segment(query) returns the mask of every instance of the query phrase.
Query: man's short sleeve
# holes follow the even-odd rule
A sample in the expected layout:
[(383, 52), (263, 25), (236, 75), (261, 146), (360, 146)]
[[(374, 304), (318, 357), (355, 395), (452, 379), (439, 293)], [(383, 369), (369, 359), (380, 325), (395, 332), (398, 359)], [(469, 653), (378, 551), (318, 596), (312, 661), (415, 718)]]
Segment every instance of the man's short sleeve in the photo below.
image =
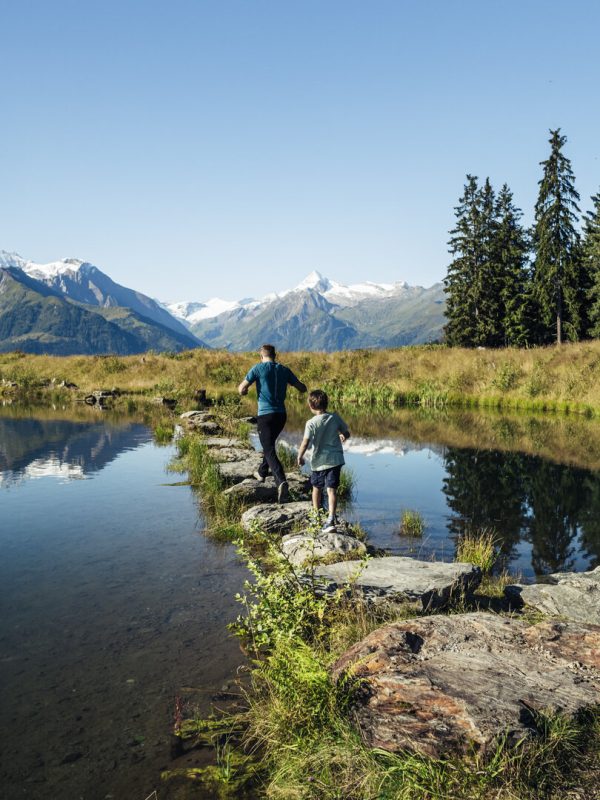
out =
[(246, 381), (251, 384), (255, 382), (257, 377), (256, 365), (250, 369), (245, 377), (245, 381)]
[(288, 384), (294, 387), (298, 386), (300, 383), (299, 379), (295, 375), (292, 370), (286, 367), (287, 372), (286, 375)]

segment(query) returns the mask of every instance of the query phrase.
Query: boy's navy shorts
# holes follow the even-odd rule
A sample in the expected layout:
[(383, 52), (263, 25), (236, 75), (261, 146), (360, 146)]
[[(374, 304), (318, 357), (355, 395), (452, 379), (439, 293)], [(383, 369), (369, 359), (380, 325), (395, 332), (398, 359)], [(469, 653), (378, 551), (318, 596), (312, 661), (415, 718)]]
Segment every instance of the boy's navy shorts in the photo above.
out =
[(311, 471), (310, 481), (313, 487), (321, 489), (326, 488), (338, 488), (340, 483), (340, 476), (342, 465), (339, 465), (334, 467), (316, 471)]

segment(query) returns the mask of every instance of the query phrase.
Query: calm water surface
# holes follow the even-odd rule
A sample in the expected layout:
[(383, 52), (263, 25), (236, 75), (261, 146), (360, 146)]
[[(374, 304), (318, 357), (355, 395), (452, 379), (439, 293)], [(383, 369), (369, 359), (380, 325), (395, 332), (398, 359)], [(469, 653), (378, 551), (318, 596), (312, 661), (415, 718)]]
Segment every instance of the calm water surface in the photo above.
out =
[(193, 765), (193, 761), (170, 762), (170, 733), (175, 696), (192, 686), (208, 710), (211, 695), (233, 676), (243, 657), (224, 626), (236, 613), (233, 597), (245, 577), (230, 547), (217, 546), (199, 532), (203, 524), (190, 487), (165, 485), (178, 479), (165, 471), (173, 449), (155, 447), (147, 427), (128, 421), (0, 418), (0, 571), (1, 603), (0, 656), (1, 684), (0, 716), (3, 739), (0, 751), (1, 798), (57, 798), (67, 800), (111, 797), (143, 800), (157, 787), (159, 800), (171, 797), (171, 789), (159, 783), (160, 768)]
[[(193, 691), (205, 712), (219, 689), (234, 677), (242, 659), (236, 641), (227, 635), (226, 624), (238, 612), (233, 598), (246, 576), (232, 549), (205, 538), (197, 500), (189, 487), (172, 485), (178, 477), (165, 471), (174, 449), (155, 446), (148, 428), (136, 421), (97, 414), (77, 419), (64, 412), (22, 415), (0, 410), (0, 590), (0, 719), (3, 735), (0, 757), (1, 798), (117, 799), (144, 800), (156, 788), (159, 800), (176, 798), (178, 789), (159, 782), (160, 769), (195, 765), (198, 753), (171, 761), (170, 738), (175, 696)], [(591, 423), (458, 415), (430, 419), (414, 413), (348, 416), (353, 433), (345, 457), (357, 480), (355, 501), (348, 513), (361, 521), (372, 543), (398, 554), (453, 559), (457, 535), (468, 526), (492, 526), (501, 538), (504, 564), (532, 580), (550, 571), (590, 568), (600, 563), (600, 427)], [(416, 543), (398, 535), (402, 508), (420, 510), (426, 521), (426, 535)], [(297, 444), (306, 414), (299, 407), (290, 417), (286, 438)]]

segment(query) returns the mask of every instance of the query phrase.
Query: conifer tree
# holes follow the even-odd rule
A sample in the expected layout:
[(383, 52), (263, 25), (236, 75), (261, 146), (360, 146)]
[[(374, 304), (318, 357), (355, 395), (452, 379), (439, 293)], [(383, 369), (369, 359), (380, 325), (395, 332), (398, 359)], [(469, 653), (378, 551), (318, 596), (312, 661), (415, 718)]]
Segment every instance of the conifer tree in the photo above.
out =
[(531, 294), (531, 278), (528, 260), (528, 237), (521, 223), (522, 211), (514, 205), (512, 193), (506, 183), (499, 192), (496, 211), (497, 221), (495, 244), (495, 256), (502, 310), (502, 319), (499, 327), (501, 340), (499, 344), (510, 346), (524, 346), (529, 343), (531, 332), (532, 303)]
[(593, 208), (584, 215), (584, 237), (582, 249), (582, 271), (587, 277), (590, 287), (588, 293), (588, 312), (590, 324), (589, 333), (592, 337), (600, 338), (600, 193), (592, 196)]
[(481, 234), (481, 202), (477, 176), (467, 175), (463, 194), (455, 208), (456, 225), (450, 233), (449, 250), (453, 257), (444, 282), (447, 296), (445, 337), (448, 344), (454, 346), (473, 346), (476, 338), (477, 304), (475, 286), (482, 259)]
[(547, 160), (541, 162), (543, 170), (538, 199), (535, 208), (535, 222), (533, 232), (533, 243), (535, 255), (533, 275), (534, 293), (542, 326), (540, 333), (541, 342), (552, 341), (552, 327), (556, 325), (556, 342), (560, 345), (565, 334), (570, 339), (575, 340), (579, 337), (581, 322), (578, 291), (580, 264), (579, 236), (576, 227), (579, 195), (575, 189), (573, 173), (570, 160), (561, 152), (567, 137), (560, 135), (560, 128), (550, 132), (551, 152)]
[(454, 257), (449, 267), (445, 283), (447, 298), (446, 316), (448, 320), (445, 330), (447, 344), (461, 346), (493, 346), (497, 344), (500, 313), (500, 288), (494, 266), (494, 259), (496, 228), (496, 206), (495, 195), (489, 179), (479, 188), (476, 176), (468, 175), (464, 191), (455, 210), (457, 221), (455, 228), (450, 232), (449, 251)]

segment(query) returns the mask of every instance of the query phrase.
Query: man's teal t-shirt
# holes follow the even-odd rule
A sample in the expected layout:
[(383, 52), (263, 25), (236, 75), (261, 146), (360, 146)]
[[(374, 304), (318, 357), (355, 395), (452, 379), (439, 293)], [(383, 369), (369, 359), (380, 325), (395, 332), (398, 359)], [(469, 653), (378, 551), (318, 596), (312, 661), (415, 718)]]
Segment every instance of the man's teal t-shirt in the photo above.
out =
[(259, 362), (250, 369), (245, 378), (248, 383), (256, 383), (258, 402), (258, 416), (273, 413), (285, 413), (285, 400), (288, 385), (297, 386), (300, 382), (290, 369), (276, 362)]

